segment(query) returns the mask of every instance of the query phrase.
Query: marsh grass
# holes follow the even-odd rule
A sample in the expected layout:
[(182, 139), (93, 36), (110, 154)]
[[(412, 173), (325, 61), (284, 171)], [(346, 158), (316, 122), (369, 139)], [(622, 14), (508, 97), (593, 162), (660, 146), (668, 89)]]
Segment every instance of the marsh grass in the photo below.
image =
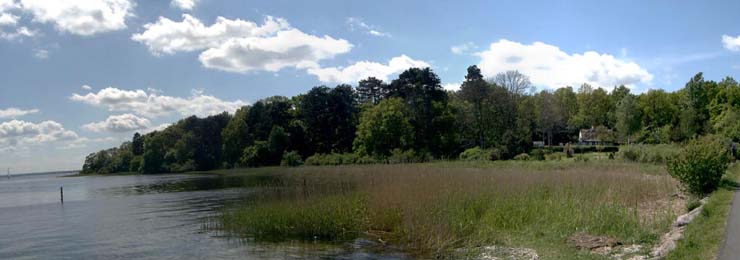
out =
[(273, 185), (266, 185), (253, 197), (227, 208), (211, 224), (232, 236), (256, 240), (320, 240), (334, 242), (365, 237), (401, 246), (412, 255), (427, 257), (443, 257), (451, 255), (456, 248), (495, 245), (534, 247), (546, 259), (572, 259), (575, 254), (589, 259), (596, 257), (568, 248), (566, 238), (577, 232), (611, 236), (625, 243), (653, 243), (667, 229), (674, 217), (683, 212), (675, 212), (671, 195), (677, 192), (677, 183), (659, 167), (645, 167), (636, 164), (608, 161), (594, 163), (568, 162), (497, 162), (491, 163), (469, 162), (443, 162), (395, 165), (367, 165), (328, 167), (268, 168), (239, 174), (268, 174), (281, 180)]

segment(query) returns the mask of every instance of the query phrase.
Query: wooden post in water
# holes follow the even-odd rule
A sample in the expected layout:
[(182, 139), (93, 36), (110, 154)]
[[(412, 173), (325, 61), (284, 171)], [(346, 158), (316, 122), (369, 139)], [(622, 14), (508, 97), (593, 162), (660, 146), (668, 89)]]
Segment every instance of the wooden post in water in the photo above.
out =
[(63, 186), (60, 186), (60, 196), (61, 202), (63, 205), (64, 201)]

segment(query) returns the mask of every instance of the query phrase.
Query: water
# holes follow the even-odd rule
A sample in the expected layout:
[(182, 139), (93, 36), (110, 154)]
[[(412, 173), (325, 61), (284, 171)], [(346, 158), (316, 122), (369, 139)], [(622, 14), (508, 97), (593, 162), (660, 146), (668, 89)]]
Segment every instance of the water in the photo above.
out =
[[(0, 259), (235, 259), (394, 259), (403, 257), (396, 253), (372, 254), (365, 249), (361, 240), (339, 245), (292, 242), (265, 244), (244, 242), (221, 236), (215, 231), (203, 229), (203, 222), (220, 208), (229, 203), (243, 198), (259, 191), (249, 185), (253, 180), (231, 177), (184, 175), (160, 175), (61, 177), (56, 173), (42, 175), (14, 176), (10, 179), (0, 178)], [(59, 186), (64, 186), (64, 204), (60, 203)]]

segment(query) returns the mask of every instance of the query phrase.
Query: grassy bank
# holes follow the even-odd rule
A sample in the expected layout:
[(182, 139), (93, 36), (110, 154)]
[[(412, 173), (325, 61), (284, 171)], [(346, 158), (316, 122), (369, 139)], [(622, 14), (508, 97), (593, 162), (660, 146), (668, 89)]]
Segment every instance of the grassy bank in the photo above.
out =
[(545, 259), (600, 259), (604, 257), (577, 250), (565, 242), (571, 235), (581, 232), (612, 237), (624, 243), (654, 243), (684, 207), (677, 207), (672, 195), (677, 192), (676, 183), (661, 166), (610, 161), (566, 161), (444, 162), (392, 165), (365, 165), (330, 167), (268, 168), (245, 170), (223, 170), (215, 173), (230, 175), (265, 175), (274, 177), (275, 181), (264, 185), (260, 192), (243, 202), (228, 208), (208, 226), (222, 230), (233, 236), (258, 241), (302, 240), (343, 241), (359, 237), (364, 237), (401, 247), (412, 255), (427, 257), (447, 257), (457, 248), (496, 245), (533, 248)]
[(738, 186), (737, 182), (740, 177), (740, 166), (736, 164), (728, 170), (728, 174), (725, 175), (721, 187), (716, 191), (712, 193), (710, 198), (700, 215), (687, 227), (684, 238), (678, 243), (677, 249), (670, 254), (666, 259), (715, 259), (724, 240), (725, 236), (725, 228), (732, 203), (734, 193)]

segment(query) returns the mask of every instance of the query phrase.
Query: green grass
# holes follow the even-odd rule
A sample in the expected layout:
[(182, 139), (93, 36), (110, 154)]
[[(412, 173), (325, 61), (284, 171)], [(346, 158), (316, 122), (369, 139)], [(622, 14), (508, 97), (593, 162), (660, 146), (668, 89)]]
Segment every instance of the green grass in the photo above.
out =
[(560, 161), (447, 162), (443, 161), (418, 164), (384, 165), (359, 165), (328, 167), (268, 168), (224, 170), (207, 173), (231, 176), (269, 175), (280, 180), (265, 185), (252, 197), (227, 208), (207, 226), (223, 230), (232, 236), (260, 241), (315, 240), (339, 242), (361, 237), (379, 239), (400, 247), (413, 256), (424, 257), (449, 257), (455, 249), (492, 245), (533, 248), (545, 259), (604, 259), (604, 257), (576, 250), (567, 244), (567, 238), (577, 232), (610, 236), (624, 243), (652, 244), (665, 232), (676, 215), (684, 212), (674, 212), (672, 196), (676, 191), (676, 182), (666, 174), (663, 167), (610, 160)]
[(719, 189), (712, 193), (710, 198), (700, 215), (688, 226), (684, 234), (684, 238), (680, 240), (675, 251), (669, 254), (666, 259), (715, 259), (724, 240), (725, 236), (725, 229), (732, 203), (734, 193), (737, 188), (737, 182), (740, 177), (740, 166), (736, 165), (728, 169), (728, 174), (724, 175), (723, 183)]

